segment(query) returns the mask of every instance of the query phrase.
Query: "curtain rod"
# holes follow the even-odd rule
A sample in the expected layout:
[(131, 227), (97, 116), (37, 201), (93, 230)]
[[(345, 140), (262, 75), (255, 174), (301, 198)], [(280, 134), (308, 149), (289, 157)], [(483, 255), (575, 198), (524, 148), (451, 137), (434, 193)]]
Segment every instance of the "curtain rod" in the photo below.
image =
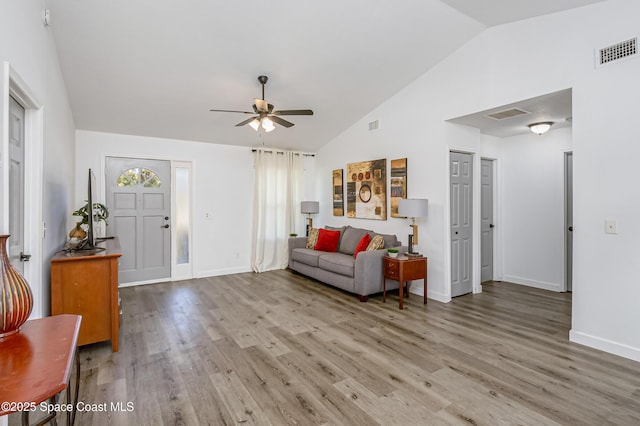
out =
[[(306, 156), (315, 157), (315, 154), (303, 153), (296, 152), (293, 154), (297, 155), (301, 155)], [(263, 152), (268, 153), (274, 153), (274, 151), (272, 150), (262, 150)], [(284, 151), (275, 151), (276, 154), (284, 154)], [(258, 151), (258, 149), (252, 149), (252, 152), (254, 152)]]

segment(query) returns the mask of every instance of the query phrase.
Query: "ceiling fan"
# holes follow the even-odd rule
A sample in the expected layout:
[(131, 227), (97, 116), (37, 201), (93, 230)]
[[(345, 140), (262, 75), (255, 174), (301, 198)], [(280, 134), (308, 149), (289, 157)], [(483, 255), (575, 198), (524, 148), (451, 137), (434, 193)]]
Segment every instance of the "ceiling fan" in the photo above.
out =
[(285, 110), (275, 110), (273, 105), (265, 101), (264, 94), (265, 85), (268, 81), (268, 77), (264, 75), (259, 75), (258, 80), (262, 86), (262, 99), (254, 98), (253, 112), (247, 111), (226, 110), (216, 109), (211, 109), (212, 112), (229, 112), (256, 115), (235, 125), (238, 127), (248, 124), (257, 132), (261, 126), (267, 133), (275, 129), (274, 122), (287, 128), (294, 126), (295, 124), (282, 118), (279, 116), (292, 115), (313, 115), (313, 111), (309, 109)]

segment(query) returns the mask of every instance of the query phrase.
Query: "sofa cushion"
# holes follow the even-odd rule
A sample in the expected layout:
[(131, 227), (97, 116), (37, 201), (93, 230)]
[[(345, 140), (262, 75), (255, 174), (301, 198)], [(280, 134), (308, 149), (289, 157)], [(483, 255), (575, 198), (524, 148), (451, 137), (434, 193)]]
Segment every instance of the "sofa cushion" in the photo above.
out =
[(317, 243), (314, 248), (315, 250), (329, 252), (336, 252), (338, 248), (338, 244), (340, 236), (340, 231), (329, 230), (325, 229), (320, 229), (318, 235), (318, 239)]
[(318, 231), (320, 231), (316, 228), (311, 228), (309, 231), (307, 239), (306, 248), (309, 249), (313, 249), (315, 246), (317, 242), (318, 238)]
[(371, 239), (367, 247), (366, 246), (366, 251), (371, 251), (380, 249), (384, 248), (384, 240), (382, 236), (378, 234), (374, 234)]
[(332, 253), (330, 254), (324, 253), (319, 258), (318, 266), (324, 270), (332, 272), (349, 277), (354, 277), (354, 270), (355, 260), (352, 256), (339, 253)]
[(348, 226), (345, 230), (342, 236), (338, 250), (339, 252), (344, 254), (353, 255), (358, 244), (362, 237), (368, 233), (369, 231), (360, 228), (356, 228)]
[(364, 251), (366, 250), (371, 240), (371, 236), (367, 232), (361, 239), (356, 247), (356, 248), (354, 252), (354, 258), (356, 258), (359, 252)]
[(312, 249), (302, 248), (298, 248), (293, 250), (291, 255), (293, 260), (304, 264), (310, 266), (314, 267), (318, 267), (319, 263), (319, 259), (323, 252), (316, 251)]
[(401, 245), (399, 241), (398, 240), (396, 235), (384, 234), (379, 234), (383, 237), (384, 243), (384, 247), (389, 248), (399, 246)]

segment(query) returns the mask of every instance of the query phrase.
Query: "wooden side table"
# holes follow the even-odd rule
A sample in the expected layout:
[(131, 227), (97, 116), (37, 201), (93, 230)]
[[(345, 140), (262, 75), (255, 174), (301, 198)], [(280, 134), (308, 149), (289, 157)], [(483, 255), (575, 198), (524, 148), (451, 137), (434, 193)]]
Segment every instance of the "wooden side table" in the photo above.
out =
[[(59, 315), (28, 321), (22, 326), (20, 332), (6, 338), (0, 339), (0, 403), (0, 416), (22, 410), (22, 424), (29, 424), (29, 411), (38, 411), (41, 403), (48, 400), (50, 404), (56, 404), (59, 393), (67, 388), (67, 404), (77, 405), (80, 374), (80, 361), (78, 353), (78, 337), (80, 329), (81, 317), (77, 315)], [(70, 378), (75, 357), (76, 372), (75, 394), (73, 402), (71, 401)], [(75, 417), (75, 409), (67, 414), (67, 424), (73, 424)], [(57, 413), (49, 411), (46, 419), (42, 420), (41, 424), (55, 419)]]
[[(392, 258), (386, 255), (383, 259), (383, 303), (386, 302), (386, 280), (391, 279), (399, 282), (399, 309), (403, 309), (403, 296), (405, 283), (409, 281), (423, 279), (424, 304), (427, 303), (427, 257), (409, 257), (402, 255), (396, 258)], [(407, 298), (409, 295), (407, 287)]]
[(78, 344), (81, 346), (110, 339), (113, 352), (118, 352), (119, 345), (120, 312), (118, 286), (118, 262), (122, 252), (118, 238), (114, 238), (97, 243), (106, 250), (94, 252), (90, 251), (62, 251), (57, 253), (51, 261), (51, 315), (66, 314), (81, 315), (83, 319)]

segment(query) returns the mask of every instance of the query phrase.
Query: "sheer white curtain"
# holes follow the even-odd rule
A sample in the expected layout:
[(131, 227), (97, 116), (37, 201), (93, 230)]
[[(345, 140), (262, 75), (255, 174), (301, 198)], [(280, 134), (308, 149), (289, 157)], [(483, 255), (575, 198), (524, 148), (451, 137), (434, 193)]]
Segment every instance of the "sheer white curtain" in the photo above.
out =
[(256, 272), (261, 272), (286, 268), (288, 260), (287, 242), (290, 233), (298, 229), (302, 216), (299, 210), (300, 202), (303, 189), (304, 167), (304, 159), (302, 154), (289, 151), (261, 150), (255, 150), (255, 177), (252, 258), (252, 269)]

